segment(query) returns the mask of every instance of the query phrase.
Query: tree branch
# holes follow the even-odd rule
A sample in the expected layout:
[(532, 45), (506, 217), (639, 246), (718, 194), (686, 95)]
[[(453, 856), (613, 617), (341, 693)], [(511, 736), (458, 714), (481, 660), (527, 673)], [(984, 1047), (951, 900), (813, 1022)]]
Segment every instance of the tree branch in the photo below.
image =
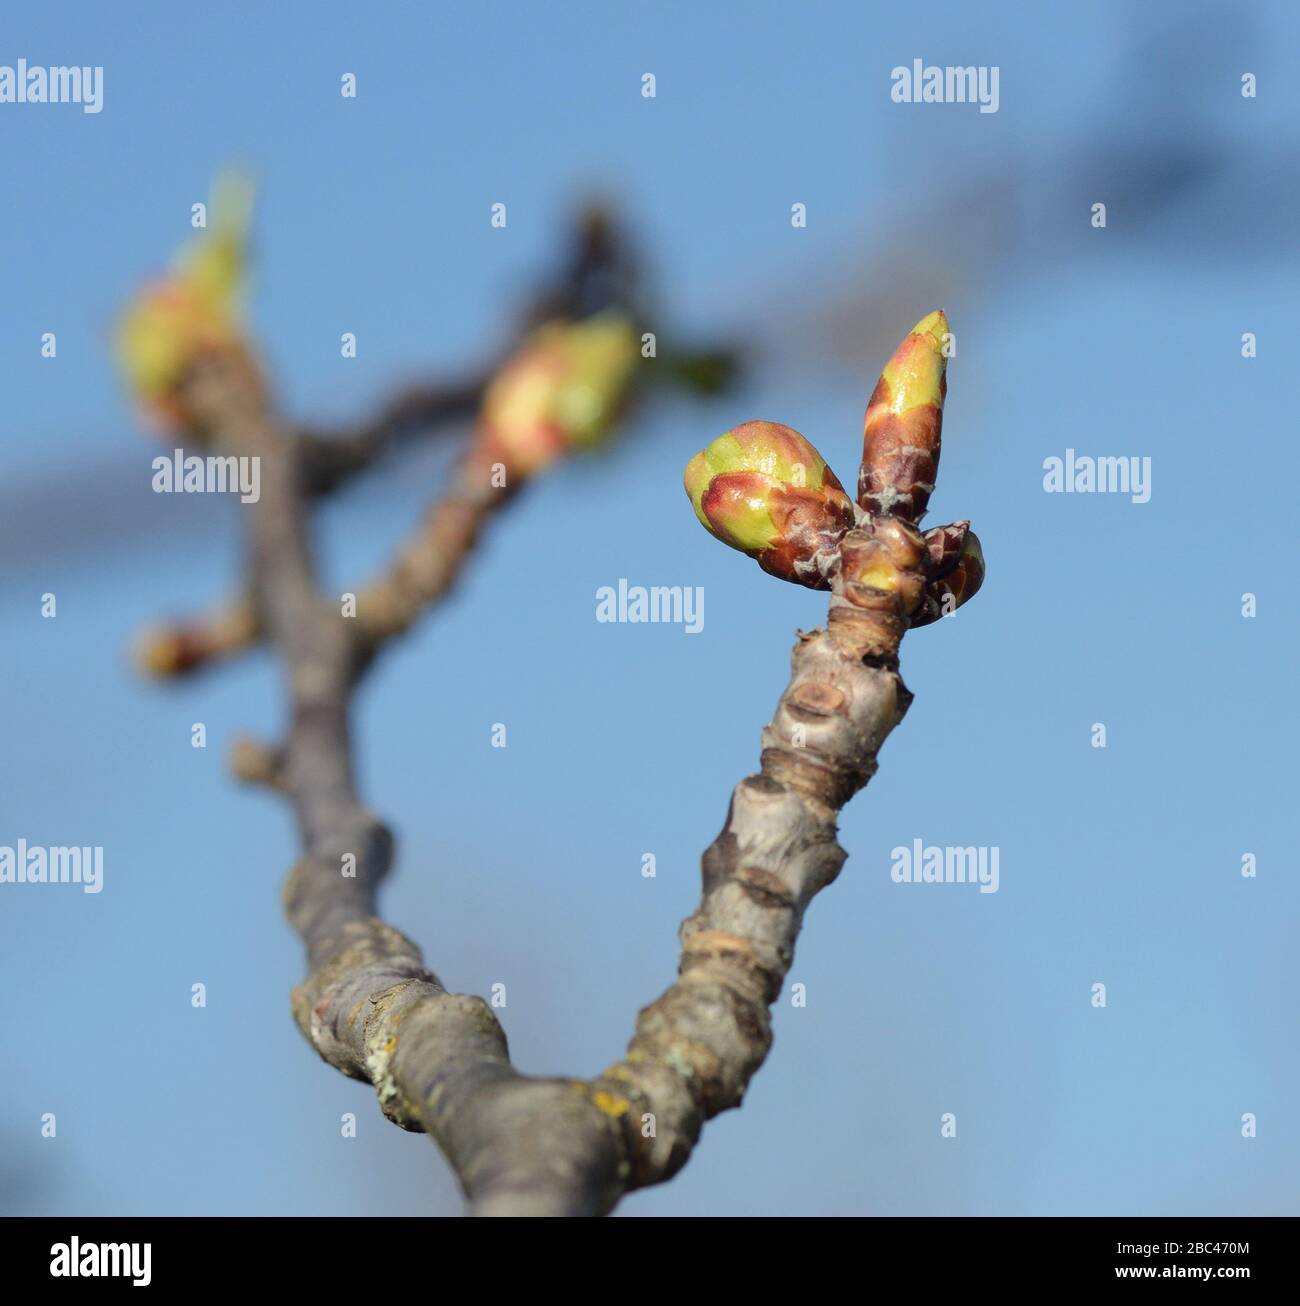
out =
[[(323, 458), (321, 445), (292, 431), (274, 414), (263, 371), (231, 312), (243, 224), (231, 222), (191, 253), (176, 282), (145, 295), (127, 315), (121, 333), (124, 364), (143, 398), (204, 446), (259, 465), (260, 496), (246, 503), (246, 600), (144, 650), (144, 662), (173, 673), (261, 636), (273, 647), (285, 678), (290, 722), (280, 743), (239, 742), (232, 758), (237, 773), (289, 798), (303, 852), (284, 885), (285, 910), (307, 949), (307, 972), (291, 1003), (300, 1029), (322, 1058), (345, 1074), (372, 1083), (384, 1113), (402, 1127), (431, 1133), (448, 1157), (476, 1214), (602, 1214), (628, 1190), (669, 1179), (689, 1158), (706, 1120), (738, 1104), (771, 1045), (770, 1007), (782, 990), (807, 904), (837, 876), (846, 856), (836, 839), (837, 812), (875, 773), (879, 749), (911, 701), (898, 675), (898, 645), (909, 625), (937, 620), (978, 590), (984, 574), (979, 542), (965, 521), (924, 534), (917, 528), (937, 476), (949, 332), (941, 310), (922, 318), (885, 367), (867, 408), (856, 504), (813, 446), (794, 429), (770, 422), (747, 422), (720, 437), (687, 464), (684, 485), (699, 520), (716, 538), (752, 556), (771, 576), (831, 593), (826, 629), (797, 636), (789, 684), (763, 734), (759, 771), (736, 786), (722, 831), (704, 855), (702, 901), (682, 927), (678, 979), (640, 1014), (624, 1056), (591, 1080), (524, 1077), (511, 1065), (504, 1031), (483, 999), (449, 992), (423, 962), (418, 947), (377, 915), (377, 893), (394, 855), (391, 832), (363, 803), (355, 785), (350, 723), (353, 692), (380, 649), (453, 584), (486, 517), (524, 482), (562, 457), (600, 441), (620, 415), (645, 345), (632, 315), (600, 309), (625, 298), (604, 222), (589, 222), (557, 300), (538, 302), (546, 320), (483, 390), (478, 422), (447, 493), (352, 610), (321, 591), (309, 535), (309, 512), (317, 495), (367, 464), (409, 412), (402, 404)], [(719, 377), (712, 365), (692, 373), (678, 363), (670, 369), (704, 389)]]
[(326, 496), (382, 459), (402, 438), (451, 430), (474, 416), (494, 368), (464, 378), (410, 385), (382, 404), (375, 413), (357, 425), (342, 432), (310, 427), (301, 428), (298, 433), (305, 491), (312, 496)]
[[(352, 690), (367, 661), (365, 635), (318, 592), (306, 531), (306, 500), (293, 439), (270, 415), (243, 375), (211, 361), (195, 369), (186, 398), (222, 449), (261, 458), (262, 498), (247, 507), (253, 590), (261, 621), (285, 667), (292, 721), (275, 769), (298, 817), (304, 851), (285, 888), (285, 909), (307, 948), (308, 974), (292, 1000), (299, 1028), (325, 1060), (348, 1075), (373, 1083), (385, 1114), (401, 1126), (433, 1134), (454, 1166), (474, 1211), (483, 1214), (597, 1214), (610, 1210), (624, 1192), (669, 1178), (688, 1158), (705, 1120), (738, 1103), (771, 1044), (769, 1005), (780, 992), (806, 906), (837, 875), (845, 855), (835, 838), (835, 813), (873, 774), (878, 750), (910, 701), (894, 661), (906, 620), (893, 597), (834, 575), (828, 627), (797, 638), (790, 682), (764, 735), (760, 770), (736, 787), (722, 832), (703, 857), (703, 900), (683, 926), (679, 979), (641, 1014), (625, 1057), (591, 1080), (527, 1079), (510, 1065), (505, 1034), (483, 999), (450, 993), (424, 964), (415, 944), (375, 915), (376, 891), (391, 862), (392, 840), (386, 828), (363, 806), (354, 787), (348, 717)], [(870, 521), (844, 539), (844, 550), (868, 550), (876, 544)], [(923, 549), (919, 544), (910, 564), (920, 578)]]

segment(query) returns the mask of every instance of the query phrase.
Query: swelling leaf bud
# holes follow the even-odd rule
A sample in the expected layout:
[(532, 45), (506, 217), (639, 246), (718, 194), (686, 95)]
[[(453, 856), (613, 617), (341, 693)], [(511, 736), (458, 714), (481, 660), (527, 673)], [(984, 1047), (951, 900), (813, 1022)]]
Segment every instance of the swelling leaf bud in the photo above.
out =
[(923, 517), (934, 485), (939, 460), (943, 402), (946, 394), (946, 355), (943, 350), (949, 327), (941, 309), (924, 317), (898, 347), (884, 369), (870, 399), (864, 418), (864, 444), (858, 489), (858, 504), (873, 515), (895, 515), (917, 523)]
[(610, 310), (576, 323), (553, 322), (536, 329), (500, 370), (487, 389), (480, 414), (478, 434), (479, 454), (485, 462), (502, 461), (516, 476), (530, 477), (568, 453), (598, 444), (610, 433), (622, 411), (639, 357), (639, 338), (629, 317)]
[(816, 589), (829, 589), (828, 575), (839, 541), (854, 524), (853, 507), (842, 486), (813, 445), (794, 429), (777, 423), (756, 421), (742, 424), (717, 439), (687, 464), (683, 483), (701, 524), (722, 542), (755, 558), (764, 570), (782, 579)]

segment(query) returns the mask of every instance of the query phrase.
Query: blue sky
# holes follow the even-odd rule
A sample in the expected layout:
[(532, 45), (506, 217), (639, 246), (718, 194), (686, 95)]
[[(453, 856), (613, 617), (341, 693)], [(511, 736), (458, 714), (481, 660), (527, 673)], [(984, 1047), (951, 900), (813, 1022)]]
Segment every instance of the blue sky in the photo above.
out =
[[(809, 1002), (777, 1002), (775, 1047), (741, 1110), (718, 1118), (677, 1180), (626, 1200), (625, 1214), (1296, 1213), (1295, 847), (1292, 817), (1296, 602), (1288, 526), (1298, 465), (1291, 394), (1300, 14), (1284, 4), (1089, 7), (777, 5), (368, 6), (10, 7), (0, 60), (103, 65), (104, 111), (0, 104), (10, 202), (2, 207), (0, 610), (7, 746), (0, 751), (1, 843), (103, 845), (104, 892), (0, 885), (0, 1035), (7, 1085), (0, 1125), (0, 1206), (12, 1212), (453, 1213), (460, 1198), (436, 1150), (384, 1122), (369, 1091), (320, 1065), (288, 1017), (302, 958), (277, 903), (296, 846), (286, 811), (226, 779), (223, 748), (236, 732), (274, 733), (280, 718), (274, 667), (262, 656), (170, 691), (137, 682), (123, 653), (138, 626), (227, 592), (238, 554), (233, 509), (161, 500), (148, 489), (155, 443), (138, 428), (106, 348), (112, 315), (141, 278), (164, 265), (219, 166), (243, 161), (260, 179), (253, 316), (286, 410), (305, 420), (357, 417), (402, 378), (464, 366), (491, 350), (553, 253), (566, 213), (592, 192), (620, 206), (645, 250), (666, 336), (749, 338), (756, 356), (743, 389), (705, 404), (667, 399), (643, 410), (611, 451), (537, 484), (494, 526), (457, 594), (382, 663), (357, 703), (363, 792), (397, 830), (401, 858), (382, 905), (452, 989), (508, 992), (503, 1018), (517, 1063), (528, 1072), (591, 1074), (620, 1054), (636, 1013), (673, 978), (677, 924), (696, 904), (699, 862), (784, 684), (792, 632), (823, 620), (825, 598), (775, 581), (701, 532), (679, 488), (684, 461), (721, 431), (751, 417), (788, 422), (814, 441), (847, 484), (855, 475), (863, 405), (887, 352), (919, 316), (942, 304), (957, 335), (933, 523), (971, 517), (989, 558), (986, 589), (954, 619), (908, 636), (902, 671), (917, 700), (840, 824), (846, 870), (809, 910), (792, 973)], [(339, 586), (378, 567), (439, 485), (447, 451), (414, 450), (321, 513), (321, 553)], [(892, 883), (890, 849), (914, 840), (1000, 848), (999, 892)], [(890, 102), (890, 69), (913, 60), (1000, 67), (1000, 110)], [(596, 623), (595, 592), (619, 581), (704, 586), (705, 629)], [(1152, 458), (1152, 499), (1043, 493), (1042, 462), (1066, 452)], [(340, 332), (357, 333), (358, 358), (339, 358)]]

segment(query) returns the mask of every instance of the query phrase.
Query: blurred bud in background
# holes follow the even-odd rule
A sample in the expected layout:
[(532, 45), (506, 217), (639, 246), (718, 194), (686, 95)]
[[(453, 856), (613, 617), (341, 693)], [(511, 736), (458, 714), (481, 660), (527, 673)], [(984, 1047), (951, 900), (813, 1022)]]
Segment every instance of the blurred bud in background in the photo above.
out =
[(567, 454), (595, 446), (608, 437), (625, 408), (639, 358), (639, 336), (629, 315), (610, 309), (579, 322), (550, 322), (533, 331), (490, 383), (483, 400), (474, 447), (476, 462), (501, 463), (517, 478), (530, 478)]
[(215, 185), (209, 213), (210, 224), (179, 255), (169, 276), (145, 288), (125, 311), (116, 326), (116, 351), (124, 376), (151, 423), (168, 433), (183, 432), (198, 434), (183, 399), (183, 381), (191, 366), (204, 355), (224, 354), (255, 370), (244, 336), (243, 301), (253, 189), (246, 176), (225, 173)]

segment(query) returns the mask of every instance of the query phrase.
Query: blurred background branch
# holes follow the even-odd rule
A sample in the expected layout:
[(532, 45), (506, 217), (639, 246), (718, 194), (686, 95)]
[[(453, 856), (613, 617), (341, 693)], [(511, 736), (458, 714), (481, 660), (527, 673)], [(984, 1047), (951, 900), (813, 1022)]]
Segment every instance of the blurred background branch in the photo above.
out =
[[(638, 272), (630, 242), (606, 208), (591, 206), (579, 211), (557, 269), (520, 316), (510, 350), (480, 372), (447, 381), (406, 386), (384, 402), (370, 419), (348, 429), (300, 428), (293, 432), (297, 477), (308, 499), (331, 494), (393, 453), (399, 442), (457, 433), (489, 397), (493, 382), (521, 357), (528, 367), (529, 341), (563, 323), (573, 324), (575, 341), (584, 322), (625, 322), (630, 338), (636, 318), (644, 313), (637, 296)], [(373, 645), (407, 628), (419, 613), (446, 592), (472, 546), (482, 519), (509, 500), (521, 482), (564, 452), (563, 441), (553, 450), (526, 451), (527, 465), (516, 462), (509, 485), (488, 482), (493, 459), (509, 460), (512, 451), (497, 440), (480, 438), (457, 467), (447, 491), (397, 563), (394, 574), (369, 585), (359, 612)], [(201, 614), (152, 625), (135, 640), (135, 661), (143, 672), (164, 679), (188, 675), (230, 659), (261, 641), (263, 630), (255, 602), (243, 598)], [(639, 369), (640, 389), (664, 384), (702, 395), (714, 394), (736, 381), (740, 350), (733, 345), (691, 350), (676, 346), (660, 357), (656, 339), (649, 354), (654, 366)], [(619, 373), (599, 437), (632, 400)], [(602, 386), (609, 363), (597, 357), (586, 386)], [(534, 366), (565, 368), (568, 362), (561, 356)], [(631, 337), (625, 345), (629, 359), (643, 344)], [(161, 324), (164, 332), (175, 329), (170, 317)], [(515, 428), (509, 419), (498, 427), (508, 432)]]

